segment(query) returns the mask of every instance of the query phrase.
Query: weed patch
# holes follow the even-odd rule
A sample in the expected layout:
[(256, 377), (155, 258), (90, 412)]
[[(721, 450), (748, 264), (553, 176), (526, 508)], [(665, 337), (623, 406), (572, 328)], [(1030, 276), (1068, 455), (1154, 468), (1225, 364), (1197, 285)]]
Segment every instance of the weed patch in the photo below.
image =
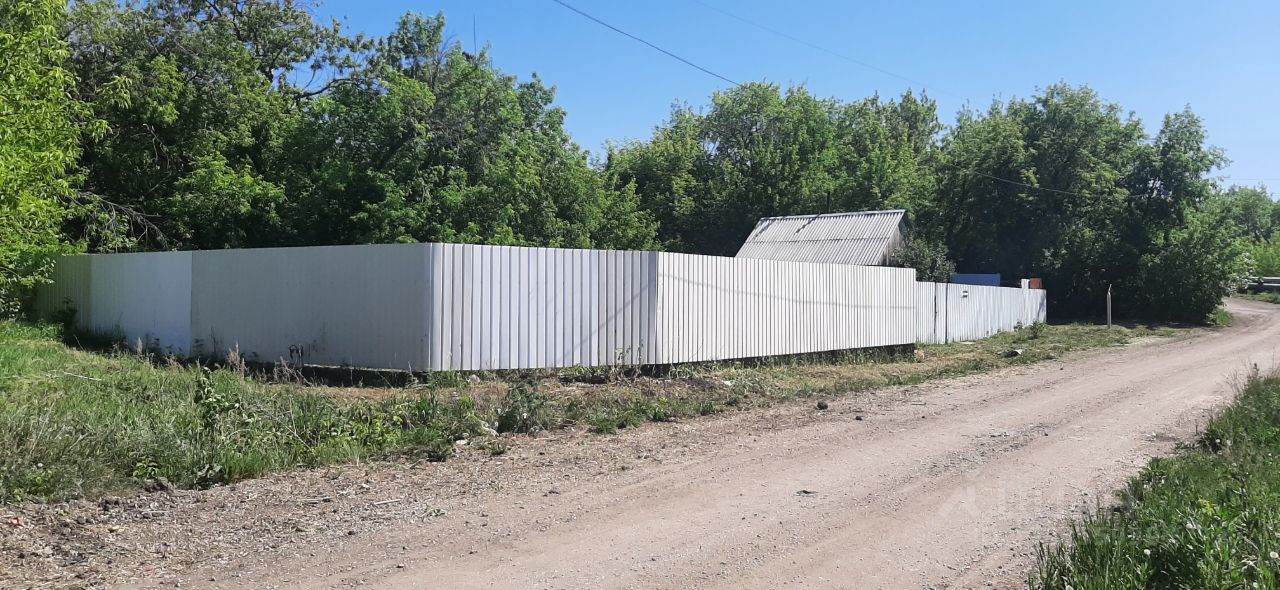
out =
[(435, 395), (386, 399), (371, 403), (349, 404), (298, 387), (263, 384), (232, 370), (212, 370), (196, 366), (161, 366), (127, 355), (102, 356), (67, 349), (59, 343), (56, 330), (2, 322), (0, 332), (0, 501), (55, 500), (139, 487), (145, 480), (164, 479), (180, 487), (204, 487), (302, 466), (371, 459), (398, 451), (418, 449), (443, 460), (456, 440), (481, 434), (486, 424), (474, 402), (464, 397), (445, 399)]
[(1104, 510), (1072, 528), (1069, 543), (1040, 547), (1038, 569), (1030, 576), (1029, 587), (1038, 590), (1060, 589), (1231, 588), (1280, 589), (1280, 464), (1275, 460), (1280, 450), (1280, 378), (1253, 375), (1242, 387), (1234, 404), (1211, 421), (1196, 446), (1175, 457), (1156, 459), (1119, 494), (1119, 504), (1113, 510)]

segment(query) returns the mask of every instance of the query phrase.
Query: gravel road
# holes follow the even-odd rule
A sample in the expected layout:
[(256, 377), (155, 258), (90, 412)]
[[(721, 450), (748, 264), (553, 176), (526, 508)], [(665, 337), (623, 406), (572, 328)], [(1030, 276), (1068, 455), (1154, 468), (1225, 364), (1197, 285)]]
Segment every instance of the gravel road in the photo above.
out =
[[(565, 433), (520, 441), (502, 458), (477, 452), (446, 464), (398, 463), (287, 474), (209, 491), (150, 495), (124, 500), (118, 508), (85, 505), (87, 511), (119, 514), (86, 520), (79, 560), (59, 566), (83, 579), (134, 587), (590, 588), (1010, 588), (1023, 586), (1038, 541), (1052, 541), (1069, 521), (1111, 499), (1113, 491), (1154, 455), (1169, 453), (1231, 395), (1233, 380), (1256, 364), (1268, 371), (1280, 339), (1280, 306), (1232, 300), (1234, 326), (1187, 337), (1154, 340), (997, 372), (836, 398), (826, 412), (801, 402), (677, 423), (645, 426), (612, 436)], [(158, 520), (137, 516), (145, 509), (164, 513)]]

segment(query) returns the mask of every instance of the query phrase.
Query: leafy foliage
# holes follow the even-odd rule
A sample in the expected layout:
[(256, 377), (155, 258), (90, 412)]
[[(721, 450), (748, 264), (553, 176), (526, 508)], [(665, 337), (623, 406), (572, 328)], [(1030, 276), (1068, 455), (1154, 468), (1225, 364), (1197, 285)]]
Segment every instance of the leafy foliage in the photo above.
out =
[(660, 242), (675, 250), (714, 254), (733, 254), (760, 217), (896, 207), (913, 210), (926, 206), (932, 183), (931, 171), (924, 165), (940, 128), (933, 100), (907, 92), (897, 101), (882, 101), (878, 96), (852, 103), (816, 98), (802, 87), (783, 90), (775, 84), (748, 83), (714, 95), (706, 114), (679, 106), (649, 142), (632, 142), (611, 148), (605, 171), (618, 188), (634, 187), (642, 208), (657, 220)]
[(56, 200), (70, 190), (65, 170), (76, 161), (79, 131), (72, 117), (77, 111), (67, 95), (74, 84), (73, 76), (62, 67), (69, 50), (59, 35), (64, 3), (55, 0), (6, 0), (0, 14), (0, 79), (5, 81), (0, 93), (0, 205), (11, 209), (26, 199)]
[(62, 66), (70, 50), (60, 36), (64, 4), (56, 0), (5, 0), (0, 5), (0, 90), (0, 317), (16, 315), (34, 287), (45, 280), (54, 256), (68, 250), (60, 241), (59, 228), (65, 216), (64, 200), (71, 194), (71, 180), (66, 171), (76, 163), (80, 130), (76, 117), (85, 115), (82, 106), (69, 98), (75, 78)]
[(891, 255), (890, 262), (894, 265), (906, 268), (913, 268), (917, 271), (916, 280), (921, 281), (946, 283), (950, 281), (956, 270), (955, 263), (949, 259), (947, 249), (942, 244), (909, 237), (905, 243), (896, 249)]
[(633, 193), (609, 189), (563, 130), (564, 111), (551, 106), (554, 93), (536, 78), (523, 83), (493, 68), (485, 51), (475, 56), (444, 40), (444, 18), (406, 14), (386, 38), (347, 37), (337, 27), (315, 24), (305, 6), (289, 2), (155, 0), (139, 6), (99, 0), (74, 7), (74, 67), (83, 80), (82, 93), (89, 100), (103, 81), (122, 74), (140, 89), (132, 104), (100, 109), (116, 133), (85, 144), (86, 191), (155, 223), (141, 247), (207, 248), (430, 241), (581, 247), (631, 248), (648, 246), (656, 230), (647, 214), (638, 211)]
[(1280, 276), (1280, 239), (1273, 237), (1265, 241), (1256, 242), (1250, 246), (1250, 254), (1252, 261), (1255, 265), (1255, 270), (1258, 276), (1265, 276), (1269, 277)]

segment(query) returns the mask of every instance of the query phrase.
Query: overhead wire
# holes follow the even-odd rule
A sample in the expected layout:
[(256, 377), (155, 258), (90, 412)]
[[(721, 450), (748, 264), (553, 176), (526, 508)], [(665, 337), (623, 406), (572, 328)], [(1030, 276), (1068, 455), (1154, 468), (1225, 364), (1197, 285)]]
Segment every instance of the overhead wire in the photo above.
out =
[[(919, 86), (923, 89), (928, 86), (926, 83), (850, 56), (829, 48), (739, 15), (700, 0), (691, 0), (696, 4), (730, 18), (780, 37), (876, 72)], [(933, 90), (946, 95), (967, 100), (967, 98), (935, 86)]]
[(981, 172), (977, 170), (956, 166), (952, 166), (960, 170), (993, 180), (1022, 187), (1054, 193), (1071, 196), (1090, 198), (1099, 198), (1107, 196), (1124, 196), (1122, 195), (1098, 195), (1073, 191), (1069, 191), (1039, 186), (1003, 178)]
[[(696, 4), (715, 12), (778, 36), (866, 68), (919, 86), (923, 89), (928, 86), (924, 82), (902, 75), (844, 54), (774, 28), (733, 13), (699, 0), (691, 0)], [(563, 7), (589, 20), (662, 53), (704, 73), (736, 86), (741, 84), (729, 78), (604, 21), (562, 0), (551, 0)], [(955, 168), (996, 181), (1026, 188), (1069, 196), (1096, 198), (1100, 195), (1044, 187), (1007, 179), (984, 173), (974, 169), (955, 166)], [(968, 99), (934, 86), (935, 91), (954, 97)], [(1242, 179), (1233, 180), (1280, 180), (1280, 179)]]
[(738, 82), (691, 61), (657, 45), (606, 22), (562, 0), (552, 0), (552, 1), (577, 14), (613, 31), (645, 45), (702, 72), (726, 82), (734, 86), (739, 86)]

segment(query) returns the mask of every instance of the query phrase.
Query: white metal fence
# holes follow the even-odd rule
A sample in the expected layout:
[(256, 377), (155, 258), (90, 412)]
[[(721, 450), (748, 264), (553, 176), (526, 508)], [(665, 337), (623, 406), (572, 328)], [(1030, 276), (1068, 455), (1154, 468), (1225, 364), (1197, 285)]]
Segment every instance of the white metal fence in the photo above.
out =
[(479, 370), (627, 364), (663, 364), (906, 344), (915, 341), (913, 270), (656, 253), (440, 244), (413, 244), (73, 256), (60, 260), (52, 285), (40, 290), (38, 305), (45, 317), (70, 304), (82, 328), (119, 335), (180, 354), (221, 355), (236, 347), (247, 358), (268, 362), (282, 358), (306, 363), (424, 370)]
[(916, 313), (917, 341), (921, 343), (942, 343), (974, 340), (1046, 320), (1046, 291), (1038, 289), (1012, 288), (920, 282), (916, 284)]
[(664, 253), (657, 254), (658, 363), (670, 363), (756, 357), (914, 343), (913, 288), (915, 271), (910, 269), (811, 263)]
[(118, 335), (179, 354), (222, 356), (234, 347), (245, 357), (269, 363), (281, 358), (305, 363), (421, 370), (480, 370), (693, 362), (979, 338), (1044, 319), (1044, 291), (914, 282), (915, 270), (662, 253), (438, 244), (408, 244), (70, 256), (59, 261), (52, 284), (39, 290), (38, 308), (47, 318), (69, 304), (81, 328)]

